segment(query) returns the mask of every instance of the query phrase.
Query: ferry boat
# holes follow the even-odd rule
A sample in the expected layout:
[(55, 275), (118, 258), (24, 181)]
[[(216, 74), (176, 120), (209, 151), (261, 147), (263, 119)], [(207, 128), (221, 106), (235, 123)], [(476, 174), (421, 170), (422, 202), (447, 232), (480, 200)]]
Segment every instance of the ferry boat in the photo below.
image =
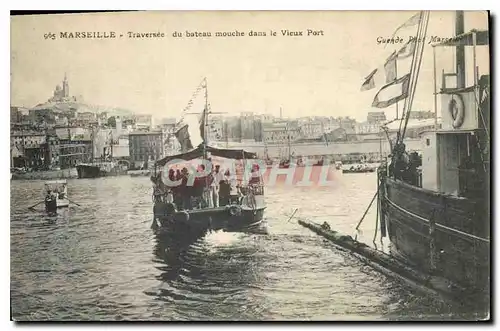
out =
[[(490, 157), (489, 146), (490, 110), (489, 73), (480, 77), (476, 59), (476, 48), (489, 46), (489, 32), (474, 30), (464, 33), (464, 12), (458, 11), (455, 15), (455, 37), (433, 46), (433, 51), (437, 52), (443, 47), (455, 48), (455, 59), (449, 60), (457, 65), (452, 73), (443, 71), (440, 78), (441, 86), (437, 89), (438, 81), (434, 72), (434, 104), (437, 111), (437, 98), (441, 97), (442, 113), (442, 126), (421, 134), (422, 146), (422, 157), (406, 152), (404, 143), (405, 125), (401, 130), (393, 147), (390, 160), (379, 171), (379, 198), (382, 236), (388, 234), (393, 254), (419, 270), (427, 272), (446, 290), (485, 297), (489, 297), (490, 259), (491, 238), (490, 229)], [(421, 12), (419, 30), (424, 36), (429, 18), (429, 12)], [(413, 61), (420, 61), (426, 43), (418, 43), (413, 55)], [(410, 75), (414, 83), (407, 94), (412, 98), (418, 81), (419, 67)], [(473, 82), (471, 86), (466, 85), (465, 75), (467, 67), (473, 74)], [(411, 111), (409, 105), (402, 120), (408, 120)], [(465, 48), (471, 51), (473, 57), (465, 58)]]
[(69, 207), (69, 199), (67, 189), (67, 182), (64, 178), (63, 180), (58, 180), (46, 181), (44, 185), (46, 193), (45, 200), (45, 208), (47, 212), (56, 212), (58, 208)]
[(95, 178), (102, 177), (123, 175), (127, 174), (127, 171), (123, 169), (119, 165), (114, 162), (110, 161), (104, 162), (86, 163), (78, 164), (76, 168), (78, 174), (78, 178), (82, 179), (83, 178)]
[[(92, 138), (92, 144), (91, 151), (92, 149), (91, 163), (81, 163), (76, 166), (77, 174), (79, 179), (88, 178), (97, 178), (102, 177), (113, 176), (126, 175), (128, 170), (122, 167), (119, 162), (115, 162), (113, 155), (113, 140), (112, 137), (109, 141), (109, 148), (110, 154), (102, 157), (100, 161), (94, 161), (94, 144)], [(95, 134), (92, 130), (92, 136)]]
[[(210, 185), (213, 180), (211, 169), (207, 167), (205, 172), (205, 165), (213, 167), (212, 158), (214, 157), (232, 160), (237, 160), (244, 163), (256, 161), (256, 154), (240, 150), (216, 148), (208, 145), (206, 124), (208, 115), (208, 108), (207, 93), (205, 93), (205, 103), (200, 128), (203, 141), (199, 146), (184, 153), (168, 156), (156, 162), (152, 179), (154, 186), (153, 228), (165, 235), (173, 235), (202, 236), (208, 231), (243, 232), (261, 232), (265, 206), (263, 182), (261, 178), (251, 178), (248, 182), (240, 181), (237, 196), (232, 195), (227, 204), (217, 207), (215, 203), (209, 204)], [(166, 185), (175, 182), (168, 177), (172, 170), (183, 168), (192, 168), (189, 163), (196, 160), (201, 161), (204, 167), (197, 169), (198, 173), (184, 173), (182, 178), (176, 184)], [(181, 202), (175, 204), (174, 195), (176, 189), (197, 191), (194, 195), (186, 194)], [(206, 90), (206, 78), (201, 85)], [(257, 174), (254, 170), (251, 174)]]

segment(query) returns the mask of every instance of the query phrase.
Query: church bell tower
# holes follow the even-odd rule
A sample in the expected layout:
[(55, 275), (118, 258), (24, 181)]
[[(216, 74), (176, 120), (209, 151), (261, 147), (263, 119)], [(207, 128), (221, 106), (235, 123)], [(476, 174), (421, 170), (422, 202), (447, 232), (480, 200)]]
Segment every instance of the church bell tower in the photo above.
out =
[(65, 74), (63, 84), (63, 97), (65, 98), (69, 97), (69, 84), (68, 82), (66, 72)]

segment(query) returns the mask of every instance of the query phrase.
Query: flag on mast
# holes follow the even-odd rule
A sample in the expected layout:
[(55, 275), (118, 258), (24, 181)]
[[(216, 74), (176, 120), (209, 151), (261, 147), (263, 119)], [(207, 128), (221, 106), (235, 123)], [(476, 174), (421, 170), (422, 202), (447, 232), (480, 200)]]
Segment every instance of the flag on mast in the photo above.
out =
[(375, 83), (375, 75), (377, 74), (378, 70), (379, 69), (375, 69), (366, 77), (364, 82), (361, 87), (361, 91), (364, 91), (369, 90), (375, 88), (376, 84)]
[(416, 47), (416, 41), (412, 39), (413, 40), (408, 41), (397, 53), (396, 55), (397, 59), (405, 59), (412, 56), (414, 54)]
[(180, 129), (174, 133), (181, 146), (181, 152), (183, 153), (193, 149), (193, 146), (190, 137), (188, 129), (188, 125), (187, 124), (183, 126)]
[(205, 107), (204, 109), (199, 122), (200, 122), (199, 128), (201, 137), (204, 143), (207, 143), (207, 136), (205, 135), (209, 134), (206, 132), (206, 122), (205, 124), (206, 118), (206, 113), (207, 111)]
[(397, 53), (393, 52), (384, 65), (384, 69), (386, 78), (385, 83), (390, 83), (396, 80), (397, 70), (397, 61), (396, 63)]
[(392, 82), (396, 80), (397, 66), (396, 60), (397, 58), (397, 53), (393, 52), (389, 58), (386, 61), (382, 68), (378, 68), (372, 71), (365, 79), (361, 87), (361, 91), (371, 90), (372, 89)]
[(395, 30), (391, 38), (392, 39), (393, 39), (397, 32), (404, 28), (411, 27), (419, 24), (422, 18), (422, 12), (418, 12), (418, 13), (409, 18), (409, 19)]
[(393, 82), (382, 87), (373, 100), (372, 107), (377, 108), (385, 108), (390, 106), (396, 103), (401, 100), (405, 99), (408, 95), (408, 91), (410, 79), (410, 74), (406, 74), (406, 75), (398, 79)]

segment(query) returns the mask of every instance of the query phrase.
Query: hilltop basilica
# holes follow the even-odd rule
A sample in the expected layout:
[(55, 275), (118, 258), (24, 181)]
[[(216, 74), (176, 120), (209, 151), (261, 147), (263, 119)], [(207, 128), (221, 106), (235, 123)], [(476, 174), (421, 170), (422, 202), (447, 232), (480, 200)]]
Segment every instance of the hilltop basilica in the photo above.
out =
[(64, 79), (62, 83), (62, 87), (61, 89), (61, 85), (57, 85), (53, 93), (53, 97), (48, 100), (50, 102), (76, 102), (77, 100), (75, 96), (70, 96), (69, 93), (69, 84), (66, 73), (65, 74)]

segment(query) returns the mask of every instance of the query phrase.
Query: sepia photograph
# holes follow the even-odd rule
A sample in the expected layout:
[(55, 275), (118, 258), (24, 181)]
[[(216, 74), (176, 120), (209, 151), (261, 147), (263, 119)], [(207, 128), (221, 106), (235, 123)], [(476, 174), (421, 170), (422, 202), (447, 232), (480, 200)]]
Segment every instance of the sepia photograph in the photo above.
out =
[(491, 321), (490, 99), (490, 13), (486, 11), (332, 11), (145, 11), (10, 13), (10, 316), (14, 322), (143, 321), (386, 321)]

